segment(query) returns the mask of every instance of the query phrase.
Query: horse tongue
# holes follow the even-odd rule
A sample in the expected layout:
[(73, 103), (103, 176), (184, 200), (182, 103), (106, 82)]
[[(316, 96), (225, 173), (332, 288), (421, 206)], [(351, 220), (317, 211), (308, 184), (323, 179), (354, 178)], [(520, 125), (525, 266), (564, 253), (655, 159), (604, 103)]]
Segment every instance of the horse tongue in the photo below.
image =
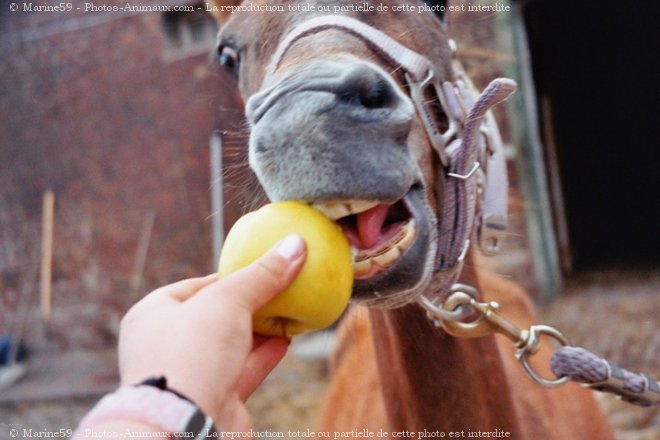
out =
[(357, 230), (363, 248), (366, 249), (370, 248), (376, 244), (379, 237), (390, 206), (385, 204), (380, 204), (366, 211), (357, 214)]

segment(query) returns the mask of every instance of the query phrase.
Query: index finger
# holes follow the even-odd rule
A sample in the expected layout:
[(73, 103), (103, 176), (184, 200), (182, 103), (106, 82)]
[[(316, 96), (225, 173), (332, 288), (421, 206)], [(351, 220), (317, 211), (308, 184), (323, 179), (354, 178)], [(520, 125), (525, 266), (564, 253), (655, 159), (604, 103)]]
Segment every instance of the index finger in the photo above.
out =
[(204, 277), (201, 277), (186, 279), (158, 288), (149, 295), (154, 296), (168, 296), (180, 302), (184, 302), (199, 291), (213, 282), (218, 280), (218, 274), (211, 274)]

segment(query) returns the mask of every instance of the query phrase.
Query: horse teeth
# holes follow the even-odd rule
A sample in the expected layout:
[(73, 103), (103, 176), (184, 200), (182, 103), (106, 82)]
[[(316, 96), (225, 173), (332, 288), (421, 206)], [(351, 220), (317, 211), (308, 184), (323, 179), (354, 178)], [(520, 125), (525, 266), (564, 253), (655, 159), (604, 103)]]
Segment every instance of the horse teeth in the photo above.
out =
[(400, 257), (401, 253), (398, 248), (395, 246), (387, 250), (387, 252), (381, 254), (373, 257), (373, 261), (383, 268), (388, 268)]
[(371, 255), (367, 254), (359, 255), (359, 250), (352, 247), (354, 260), (353, 264), (354, 274), (356, 278), (367, 275), (371, 272), (373, 263), (384, 269), (391, 267), (400, 257), (403, 252), (411, 246), (414, 241), (416, 234), (416, 229), (414, 219), (411, 219), (408, 223), (403, 226), (399, 234), (394, 238), (389, 247), (381, 250), (377, 253)]
[(372, 263), (371, 259), (364, 259), (366, 260), (358, 261), (354, 261), (353, 266), (354, 273), (354, 277), (357, 277), (368, 274), (371, 271)]
[[(400, 257), (402, 253), (410, 247), (415, 240), (416, 232), (416, 225), (414, 219), (411, 218), (401, 229), (395, 238), (393, 236), (389, 246), (371, 255), (366, 254), (359, 256), (359, 249), (352, 247), (354, 261), (353, 265), (354, 277), (359, 278), (370, 274), (375, 263), (383, 269), (391, 267)], [(344, 201), (329, 201), (312, 203), (312, 206), (332, 220), (336, 220), (351, 215), (366, 211), (378, 205), (380, 202), (352, 199)]]
[(335, 220), (354, 214), (366, 211), (378, 205), (380, 202), (352, 199), (351, 200), (339, 201), (334, 201), (316, 202), (312, 204), (314, 208), (321, 212), (329, 218)]
[(322, 202), (320, 203), (315, 203), (311, 206), (319, 211), (332, 220), (336, 220), (345, 216), (350, 215), (348, 208), (344, 203), (338, 202)]
[(402, 252), (409, 248), (413, 242), (415, 238), (416, 232), (416, 227), (414, 219), (411, 219), (404, 227), (404, 234), (402, 238), (396, 243), (396, 247)]

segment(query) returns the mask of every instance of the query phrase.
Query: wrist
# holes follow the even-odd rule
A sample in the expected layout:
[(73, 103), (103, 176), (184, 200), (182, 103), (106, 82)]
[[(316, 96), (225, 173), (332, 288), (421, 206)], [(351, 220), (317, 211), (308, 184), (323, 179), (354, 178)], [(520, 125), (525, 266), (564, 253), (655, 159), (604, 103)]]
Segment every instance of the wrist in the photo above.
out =
[(168, 389), (164, 378), (150, 379), (136, 386), (123, 387), (114, 392), (103, 397), (99, 402), (82, 420), (77, 430), (77, 434), (85, 434), (86, 430), (99, 426), (120, 421), (127, 421), (137, 423), (144, 427), (149, 427), (152, 432), (162, 432), (164, 438), (174, 434), (184, 434), (191, 438), (205, 438), (216, 431), (212, 419), (204, 414), (194, 403), (178, 392)]

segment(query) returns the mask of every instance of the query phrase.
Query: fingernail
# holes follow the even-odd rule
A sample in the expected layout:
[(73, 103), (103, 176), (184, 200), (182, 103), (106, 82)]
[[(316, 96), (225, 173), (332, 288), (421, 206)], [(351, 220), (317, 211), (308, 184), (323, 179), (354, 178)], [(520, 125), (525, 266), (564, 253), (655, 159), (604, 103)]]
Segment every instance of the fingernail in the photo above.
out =
[(298, 234), (292, 234), (287, 236), (278, 244), (276, 249), (277, 253), (286, 259), (290, 261), (294, 260), (301, 255), (304, 249), (304, 243), (302, 239)]

